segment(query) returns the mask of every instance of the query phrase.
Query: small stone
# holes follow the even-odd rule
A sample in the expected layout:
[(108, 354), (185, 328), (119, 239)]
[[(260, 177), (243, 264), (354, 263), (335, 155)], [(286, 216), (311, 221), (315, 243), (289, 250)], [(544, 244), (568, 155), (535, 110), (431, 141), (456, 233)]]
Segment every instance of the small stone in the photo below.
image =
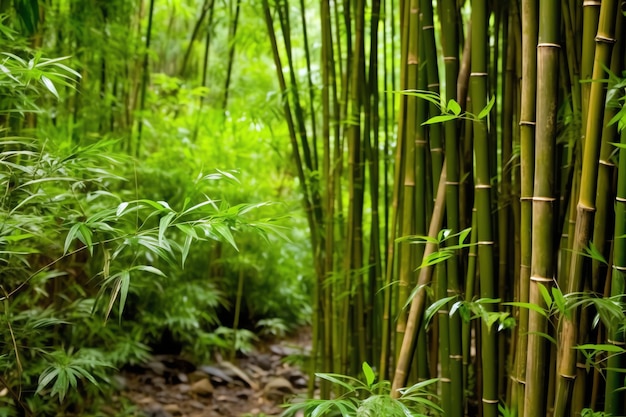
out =
[(196, 400), (191, 400), (187, 401), (187, 405), (188, 405), (193, 408), (200, 410), (204, 409), (206, 406), (202, 403)]
[(177, 404), (167, 404), (163, 406), (163, 410), (175, 416), (176, 415), (181, 415), (182, 413), (181, 409), (180, 408)]
[(204, 378), (197, 381), (191, 385), (191, 392), (201, 396), (209, 396), (213, 394), (214, 388), (208, 378)]

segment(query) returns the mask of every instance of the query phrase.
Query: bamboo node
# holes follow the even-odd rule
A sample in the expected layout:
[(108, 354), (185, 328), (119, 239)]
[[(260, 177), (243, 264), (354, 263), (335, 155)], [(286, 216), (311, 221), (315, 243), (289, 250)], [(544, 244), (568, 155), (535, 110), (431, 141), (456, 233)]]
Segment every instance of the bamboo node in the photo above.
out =
[(477, 189), (490, 189), (492, 188), (490, 184), (476, 184), (474, 188)]
[(522, 196), (519, 198), (520, 202), (528, 201), (532, 201), (533, 199), (532, 195), (531, 197)]
[[(585, 363), (577, 362), (576, 365), (577, 368), (580, 369), (587, 369), (587, 367)], [(574, 377), (569, 376), (571, 379), (575, 379), (575, 375)], [(564, 375), (560, 375), (563, 377), (568, 377), (568, 376)]]
[(424, 29), (422, 30), (427, 30), (434, 29), (434, 25), (427, 25), (429, 26), (425, 26), (421, 27)]
[(595, 41), (599, 43), (614, 44), (616, 41), (616, 39), (607, 37), (601, 35), (597, 35), (595, 38)]
[(443, 148), (439, 147), (435, 148), (431, 148), (431, 153), (440, 152), (444, 151), (443, 150)]
[(549, 202), (553, 202), (557, 199), (556, 198), (552, 197), (544, 197), (536, 196), (538, 197), (533, 196), (532, 199), (534, 201)]
[(456, 62), (458, 59), (455, 57), (444, 57), (444, 62)]
[(536, 126), (536, 122), (534, 121), (530, 121), (520, 120), (519, 125), (522, 126), (532, 126), (532, 127)]
[(488, 75), (488, 73), (486, 72), (471, 72), (470, 75), (470, 77), (487, 77)]
[(553, 282), (554, 280), (553, 278), (531, 275), (530, 278), (531, 281), (538, 282)]
[(626, 342), (622, 341), (617, 341), (610, 339), (607, 338), (607, 342), (610, 344), (612, 344), (618, 346), (622, 346), (626, 345)]
[(541, 47), (550, 48), (556, 48), (560, 49), (562, 45), (555, 43), (543, 42), (545, 43), (538, 43), (537, 48), (543, 48)]
[(592, 6), (600, 7), (601, 5), (601, 1), (597, 0), (584, 0), (583, 3), (583, 7), (594, 7)]
[(438, 82), (436, 83), (428, 84), (427, 87), (429, 88), (434, 87), (438, 87), (441, 85)]
[(609, 161), (602, 159), (600, 159), (599, 162), (602, 165), (610, 167), (614, 167), (615, 165)]
[(622, 272), (626, 272), (626, 266), (622, 266), (614, 265), (611, 267), (615, 270)]
[(438, 379), (440, 380), (440, 381), (444, 383), (450, 383), (451, 381), (451, 379), (449, 378), (442, 377)]
[(491, 404), (498, 404), (499, 402), (499, 400), (492, 400), (484, 398), (482, 398), (482, 402), (484, 403)]
[[(576, 379), (576, 375), (573, 375), (559, 374), (560, 377), (566, 379), (570, 380), (574, 380)], [(583, 369), (585, 367), (584, 364), (582, 364), (578, 363), (577, 366), (582, 365)]]
[(622, 197), (617, 197), (614, 199), (618, 202), (626, 202), (626, 198)]
[(445, 184), (448, 185), (455, 186), (460, 184), (460, 182), (456, 181), (446, 181)]
[(455, 360), (460, 360), (464, 357), (461, 355), (449, 355), (449, 358)]
[(595, 212), (596, 210), (597, 209), (593, 206), (587, 205), (587, 204), (583, 202), (579, 202), (577, 205), (577, 208), (583, 211), (588, 212)]
[(479, 241), (478, 240), (477, 245), (494, 245), (494, 241)]

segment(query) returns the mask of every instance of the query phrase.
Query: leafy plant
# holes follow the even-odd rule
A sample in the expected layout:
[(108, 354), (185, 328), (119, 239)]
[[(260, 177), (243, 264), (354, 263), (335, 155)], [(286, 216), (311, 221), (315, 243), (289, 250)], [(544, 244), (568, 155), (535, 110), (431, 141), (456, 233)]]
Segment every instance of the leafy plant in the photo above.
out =
[(376, 381), (376, 377), (372, 368), (365, 361), (362, 365), (364, 379), (360, 380), (349, 376), (329, 373), (317, 373), (316, 377), (329, 381), (341, 395), (333, 399), (308, 399), (303, 402), (291, 404), (282, 415), (291, 416), (302, 409), (306, 415), (319, 416), (333, 416), (339, 414), (343, 416), (353, 416), (374, 417), (378, 416), (401, 417), (416, 417), (438, 415), (443, 411), (435, 402), (436, 396), (432, 391), (433, 385), (437, 383), (437, 378), (421, 382), (407, 388), (402, 389), (398, 398), (393, 398), (390, 394), (390, 381)]

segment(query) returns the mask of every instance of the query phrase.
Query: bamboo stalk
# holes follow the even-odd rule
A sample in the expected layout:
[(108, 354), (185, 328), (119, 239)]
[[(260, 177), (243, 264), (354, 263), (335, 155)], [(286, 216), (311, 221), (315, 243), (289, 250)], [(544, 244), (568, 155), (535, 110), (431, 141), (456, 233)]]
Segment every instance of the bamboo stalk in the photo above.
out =
[[(598, 169), (598, 161), (602, 131), (602, 124), (606, 91), (600, 82), (591, 83), (589, 98), (589, 106), (586, 126), (580, 192), (577, 208), (577, 219), (567, 292), (571, 293), (581, 291), (583, 283), (583, 268), (584, 258), (582, 254), (592, 236)], [(575, 378), (576, 362), (576, 351), (571, 348), (576, 344), (578, 335), (577, 326), (578, 311), (573, 311), (570, 316), (564, 317), (559, 346), (561, 360), (559, 364), (555, 409), (555, 417), (564, 416), (568, 405), (572, 382)], [(598, 81), (604, 78), (604, 68), (610, 65), (612, 47), (614, 42), (615, 24), (615, 15), (617, 11), (617, 2), (613, 0), (604, 0), (601, 6), (593, 69), (593, 80)]]
[[(446, 223), (448, 228), (455, 232), (461, 230), (459, 197), (460, 169), (457, 121), (449, 121), (444, 124), (445, 157), (447, 161), (446, 170)], [(441, 5), (442, 9), (441, 23), (442, 27), (442, 44), (444, 56), (445, 74), (445, 100), (458, 100), (457, 91), (458, 67), (458, 34), (456, 2), (452, 0), (444, 0)], [(450, 348), (449, 346), (450, 364), (451, 397), (456, 399), (464, 398), (462, 351), (462, 335), (460, 317), (458, 313), (450, 318), (449, 333)], [(449, 294), (460, 294), (459, 274), (460, 268), (458, 256), (456, 255), (447, 260), (447, 283)], [(464, 401), (452, 401), (448, 416), (462, 416)], [(458, 239), (453, 239), (449, 244), (454, 245), (458, 243)]]
[[(418, 289), (412, 299), (406, 326), (404, 339), (403, 339), (393, 380), (391, 393), (392, 397), (397, 398), (400, 394), (398, 390), (405, 385), (412, 356), (412, 353), (423, 314), (426, 300), (426, 293), (423, 287), (430, 283), (433, 272), (432, 265), (421, 268), (416, 286)], [(446, 161), (444, 160), (436, 198), (428, 233), (428, 237), (435, 238), (443, 224), (443, 218), (445, 203)], [(437, 250), (437, 245), (429, 242), (425, 245), (424, 254), (424, 258), (432, 254)]]
[[(522, 75), (520, 115), (520, 229), (525, 232), (520, 235), (520, 268), (518, 292), (518, 301), (524, 303), (529, 301), (529, 295), (532, 257), (532, 202), (535, 165), (534, 161), (535, 155), (534, 143), (535, 129), (536, 92), (537, 72), (537, 56), (536, 49), (538, 41), (538, 9), (536, 0), (521, 0), (522, 42)], [(528, 331), (528, 309), (518, 309), (517, 344), (516, 365), (515, 378), (517, 382), (518, 412), (520, 416), (525, 416), (524, 403), (526, 384), (526, 378)]]

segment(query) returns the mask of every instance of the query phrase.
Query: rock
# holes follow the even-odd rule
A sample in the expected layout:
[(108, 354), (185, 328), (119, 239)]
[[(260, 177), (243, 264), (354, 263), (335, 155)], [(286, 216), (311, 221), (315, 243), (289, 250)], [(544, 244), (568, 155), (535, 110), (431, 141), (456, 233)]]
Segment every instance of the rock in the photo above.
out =
[(282, 377), (276, 377), (271, 379), (270, 379), (263, 389), (262, 393), (265, 398), (271, 401), (279, 402), (283, 402), (286, 395), (292, 394), (295, 392), (293, 387), (291, 383), (286, 379)]
[(195, 382), (191, 386), (191, 392), (198, 395), (203, 396), (210, 396), (214, 392), (214, 388), (208, 378), (204, 378)]
[(214, 366), (204, 365), (197, 368), (202, 372), (213, 377), (210, 379), (218, 378), (227, 383), (231, 383), (233, 380), (232, 376), (229, 375), (221, 369)]
[(282, 391), (288, 393), (293, 393), (294, 389), (290, 381), (282, 377), (276, 377), (270, 379), (265, 386), (262, 392), (276, 391), (274, 390)]
[(269, 371), (273, 366), (273, 360), (272, 355), (266, 354), (259, 354), (254, 358), (256, 363), (259, 367), (265, 371)]
[(189, 383), (193, 384), (194, 383), (202, 379), (206, 378), (208, 374), (207, 373), (200, 370), (197, 370), (187, 375), (188, 377)]
[(235, 376), (245, 382), (248, 386), (254, 390), (258, 390), (259, 388), (258, 384), (251, 379), (245, 372), (238, 367), (231, 363), (226, 361), (220, 363), (220, 367), (230, 374)]
[(189, 382), (189, 378), (187, 374), (181, 372), (177, 374), (177, 378), (180, 383), (187, 383)]
[(174, 416), (183, 414), (180, 408), (177, 404), (167, 404), (163, 406), (163, 410), (173, 415)]
[(302, 377), (300, 377), (298, 378), (293, 379), (295, 380), (291, 380), (293, 386), (299, 389), (307, 388), (308, 387), (308, 383), (306, 379)]
[(190, 400), (186, 403), (191, 407), (199, 410), (203, 410), (206, 406), (202, 403), (196, 400)]
[(271, 345), (270, 348), (271, 351), (276, 354), (282, 356), (299, 355), (303, 354), (303, 349), (280, 345)]
[(157, 375), (164, 375), (165, 371), (166, 371), (166, 367), (162, 362), (158, 361), (151, 361), (146, 364), (147, 368)]
[(163, 407), (157, 404), (154, 405), (150, 407), (149, 407), (145, 410), (146, 414), (147, 417), (174, 417), (170, 413), (166, 411)]

